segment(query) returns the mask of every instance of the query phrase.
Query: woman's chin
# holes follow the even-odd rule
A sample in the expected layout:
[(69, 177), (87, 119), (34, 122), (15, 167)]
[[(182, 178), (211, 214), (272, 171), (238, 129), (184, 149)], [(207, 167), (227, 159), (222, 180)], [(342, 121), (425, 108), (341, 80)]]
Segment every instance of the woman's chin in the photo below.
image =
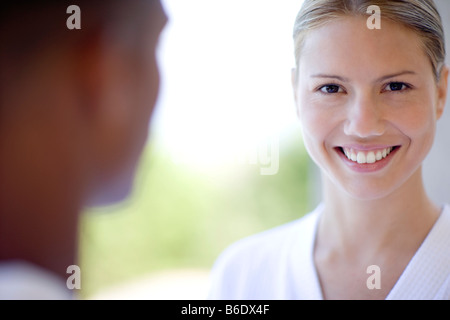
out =
[(395, 192), (398, 187), (397, 185), (390, 185), (387, 183), (387, 179), (383, 179), (383, 181), (379, 181), (365, 178), (361, 178), (351, 183), (341, 183), (343, 182), (337, 184), (338, 189), (351, 198), (355, 200), (364, 201), (371, 201), (386, 198), (391, 194)]

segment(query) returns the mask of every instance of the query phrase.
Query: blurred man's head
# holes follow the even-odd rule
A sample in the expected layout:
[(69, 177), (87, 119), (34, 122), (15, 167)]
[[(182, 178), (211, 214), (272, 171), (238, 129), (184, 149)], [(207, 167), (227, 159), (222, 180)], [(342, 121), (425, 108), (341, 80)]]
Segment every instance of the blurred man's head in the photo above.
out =
[[(155, 48), (167, 18), (158, 0), (82, 0), (73, 2), (57, 1), (17, 1), (2, 5), (0, 24), (0, 154), (2, 158), (1, 179), (18, 182), (0, 186), (4, 197), (30, 192), (37, 188), (41, 190), (51, 186), (63, 189), (59, 196), (78, 201), (83, 205), (100, 205), (118, 201), (127, 196), (131, 188), (136, 167), (147, 136), (149, 123), (158, 94), (159, 78)], [(74, 3), (80, 8), (80, 29), (69, 29), (66, 24), (72, 13), (67, 13), (67, 8)], [(47, 196), (39, 195), (43, 201)]]

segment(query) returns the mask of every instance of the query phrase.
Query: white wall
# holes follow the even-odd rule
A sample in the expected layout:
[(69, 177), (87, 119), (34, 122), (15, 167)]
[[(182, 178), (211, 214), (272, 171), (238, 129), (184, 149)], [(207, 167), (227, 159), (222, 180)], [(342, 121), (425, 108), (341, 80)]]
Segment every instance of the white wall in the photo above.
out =
[[(425, 185), (431, 198), (436, 201), (437, 204), (450, 203), (450, 95), (447, 100), (446, 109), (443, 116), (438, 123), (438, 128), (435, 143), (428, 157), (425, 161), (423, 166)], [(450, 0), (435, 0), (442, 18), (446, 35), (447, 65), (450, 65)]]

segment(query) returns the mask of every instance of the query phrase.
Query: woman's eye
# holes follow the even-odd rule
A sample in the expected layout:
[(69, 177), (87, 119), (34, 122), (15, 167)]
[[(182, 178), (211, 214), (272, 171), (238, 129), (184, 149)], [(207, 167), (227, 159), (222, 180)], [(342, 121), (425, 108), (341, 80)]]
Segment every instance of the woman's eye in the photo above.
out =
[(392, 82), (388, 84), (385, 89), (387, 91), (403, 91), (410, 88), (407, 84), (400, 82)]
[(324, 93), (330, 94), (342, 92), (344, 91), (339, 87), (341, 86), (331, 84), (329, 85), (325, 85), (319, 88), (320, 91)]

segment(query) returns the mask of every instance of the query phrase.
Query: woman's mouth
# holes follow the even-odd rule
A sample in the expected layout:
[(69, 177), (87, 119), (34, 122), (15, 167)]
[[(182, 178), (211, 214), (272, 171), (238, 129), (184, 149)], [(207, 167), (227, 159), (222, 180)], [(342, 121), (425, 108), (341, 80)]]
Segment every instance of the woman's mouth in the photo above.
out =
[(359, 172), (371, 172), (379, 170), (385, 166), (386, 166), (393, 156), (400, 148), (400, 146), (391, 146), (389, 147), (376, 148), (372, 148), (342, 147), (335, 147), (336, 151), (339, 153), (341, 158), (353, 169)]
[(360, 164), (368, 163), (369, 164), (374, 163), (383, 159), (387, 157), (395, 147), (389, 147), (387, 148), (370, 151), (359, 151), (349, 148), (342, 148), (342, 150), (348, 159), (354, 162), (356, 162)]

